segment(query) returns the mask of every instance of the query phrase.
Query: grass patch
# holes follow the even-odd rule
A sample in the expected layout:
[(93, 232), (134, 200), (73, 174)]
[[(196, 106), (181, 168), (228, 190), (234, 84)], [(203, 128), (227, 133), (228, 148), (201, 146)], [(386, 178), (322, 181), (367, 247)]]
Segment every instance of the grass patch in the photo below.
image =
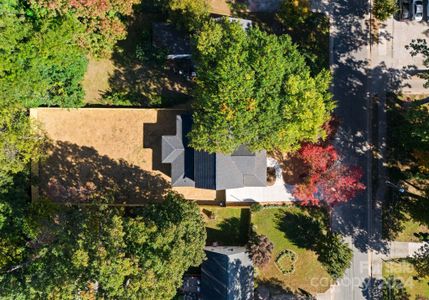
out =
[[(286, 206), (288, 207), (270, 208), (263, 209), (259, 212), (252, 214), (252, 221), (255, 231), (259, 234), (266, 235), (274, 245), (273, 255), (268, 265), (263, 268), (258, 270), (257, 275), (259, 281), (267, 281), (274, 280), (279, 282), (285, 287), (295, 291), (302, 289), (311, 293), (325, 292), (333, 281), (318, 259), (317, 253), (301, 245), (301, 241), (307, 240), (306, 243), (312, 243), (310, 235), (305, 235), (300, 238), (292, 233), (294, 231), (299, 235), (301, 231), (299, 227), (308, 229), (305, 230), (312, 231), (311, 224), (302, 224), (293, 216), (305, 216), (307, 213), (301, 208), (293, 206)], [(284, 275), (275, 264), (275, 260), (281, 252), (287, 249), (296, 252), (295, 270), (292, 274)], [(290, 230), (284, 231), (286, 223), (290, 226)], [(308, 225), (310, 227), (302, 227)]]
[(189, 94), (193, 84), (183, 76), (174, 71), (160, 49), (152, 48), (152, 23), (165, 21), (165, 17), (159, 13), (136, 11), (133, 18), (129, 20), (126, 39), (118, 42), (110, 58), (98, 60), (93, 58), (89, 58), (89, 66), (83, 82), (86, 103), (92, 105), (140, 107), (173, 107), (180, 105), (187, 108), (190, 98)]
[(389, 276), (392, 276), (396, 279), (400, 279), (402, 283), (410, 296), (409, 299), (422, 299), (417, 296), (429, 298), (429, 277), (422, 279), (417, 279), (415, 276), (417, 275), (412, 265), (405, 261), (396, 262), (388, 261), (383, 263), (382, 270), (383, 277), (386, 278)]
[(387, 168), (389, 179), (393, 183), (402, 187), (413, 196), (409, 196), (399, 193), (394, 187), (388, 186), (388, 188), (383, 206), (383, 236), (387, 239), (407, 242), (420, 241), (419, 237), (429, 234), (429, 212), (428, 208), (429, 200), (425, 198), (424, 192), (429, 182), (429, 173), (422, 168), (423, 164), (418, 158), (418, 150), (422, 153), (428, 149), (422, 136), (416, 134), (424, 130), (423, 124), (427, 124), (428, 115), (426, 110), (421, 109), (424, 107), (406, 108), (400, 105), (401, 101), (412, 101), (421, 98), (421, 96), (406, 96), (410, 99), (404, 99), (401, 95), (389, 94), (386, 102), (388, 106), (387, 115), (387, 121), (389, 129), (387, 132)]
[(215, 241), (221, 245), (236, 246), (242, 246), (247, 243), (250, 223), (250, 209), (246, 208), (226, 207), (216, 207), (208, 206), (202, 208), (203, 215), (206, 223), (207, 237), (207, 245), (212, 245)]
[(409, 219), (410, 220), (403, 221), (402, 224), (403, 229), (398, 234), (396, 241), (405, 242), (418, 242), (422, 241), (419, 238), (418, 234), (420, 233), (429, 234), (429, 227), (413, 220)]

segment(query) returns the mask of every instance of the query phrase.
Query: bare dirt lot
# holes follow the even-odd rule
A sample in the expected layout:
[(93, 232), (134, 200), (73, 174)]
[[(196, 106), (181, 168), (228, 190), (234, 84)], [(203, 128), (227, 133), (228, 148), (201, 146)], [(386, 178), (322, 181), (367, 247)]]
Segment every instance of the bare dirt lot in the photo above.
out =
[[(159, 200), (170, 188), (169, 166), (161, 163), (161, 136), (175, 134), (175, 119), (177, 114), (183, 112), (179, 110), (87, 108), (70, 110), (54, 108), (31, 109), (31, 115), (41, 123), (51, 141), (51, 145), (48, 150), (48, 158), (39, 165), (39, 193), (62, 202), (86, 202), (95, 196), (113, 196), (119, 203), (143, 203), (147, 200)], [(172, 189), (182, 194), (188, 199), (199, 200), (214, 200), (217, 192), (210, 190), (182, 187)]]

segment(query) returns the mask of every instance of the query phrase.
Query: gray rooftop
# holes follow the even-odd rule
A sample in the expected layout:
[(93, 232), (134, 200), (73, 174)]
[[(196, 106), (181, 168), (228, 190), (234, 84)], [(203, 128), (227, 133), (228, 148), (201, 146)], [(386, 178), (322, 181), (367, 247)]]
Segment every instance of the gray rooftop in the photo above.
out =
[(185, 33), (176, 29), (173, 24), (165, 23), (152, 23), (152, 41), (154, 46), (165, 49), (167, 52), (167, 58), (172, 59), (176, 58), (191, 57), (190, 37)]
[(201, 295), (203, 300), (249, 300), (253, 299), (253, 293), (254, 287), (253, 283), (254, 275), (253, 264), (246, 251), (245, 247), (240, 247), (214, 246), (205, 248), (207, 259), (203, 263), (201, 267)]
[(188, 146), (187, 134), (191, 130), (192, 124), (192, 118), (188, 115), (178, 115), (176, 119), (176, 125), (177, 131), (175, 136), (162, 136), (162, 162), (171, 164), (171, 177), (173, 186), (189, 186), (201, 188), (220, 190), (251, 186), (253, 187), (266, 186), (266, 152), (262, 151), (255, 153), (250, 152), (247, 147), (241, 146), (229, 156), (221, 153), (211, 154), (201, 151), (196, 151)]

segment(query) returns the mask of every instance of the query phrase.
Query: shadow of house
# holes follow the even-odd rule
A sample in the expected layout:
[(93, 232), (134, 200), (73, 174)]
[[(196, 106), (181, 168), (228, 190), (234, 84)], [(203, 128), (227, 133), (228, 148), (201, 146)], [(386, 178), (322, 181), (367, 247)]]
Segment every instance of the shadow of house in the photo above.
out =
[(143, 143), (143, 147), (152, 149), (152, 169), (159, 171), (170, 177), (171, 175), (171, 168), (170, 164), (166, 164), (162, 163), (162, 136), (169, 135), (176, 135), (176, 114), (172, 114), (170, 110), (163, 110), (161, 109), (157, 111), (157, 123), (145, 123), (143, 128), (144, 134)]
[(248, 300), (253, 299), (254, 281), (254, 275), (253, 264), (244, 247), (205, 247), (207, 259), (203, 263), (201, 267), (201, 295), (203, 300)]
[(152, 202), (161, 201), (163, 197), (170, 189), (169, 183), (159, 175), (141, 169), (123, 160), (114, 160), (105, 155), (101, 155), (92, 147), (83, 147), (67, 142), (58, 141), (50, 146), (48, 151), (49, 155), (47, 159), (39, 169), (40, 188), (41, 194), (61, 203), (88, 203), (92, 199), (100, 197), (112, 197), (116, 203), (133, 204), (142, 204)]
[(313, 300), (317, 299), (304, 290), (300, 289), (296, 291), (292, 291), (290, 288), (284, 287), (282, 282), (275, 278), (271, 278), (267, 280), (257, 280), (257, 287), (255, 290), (255, 292), (257, 299), (266, 300), (283, 299), (306, 300)]

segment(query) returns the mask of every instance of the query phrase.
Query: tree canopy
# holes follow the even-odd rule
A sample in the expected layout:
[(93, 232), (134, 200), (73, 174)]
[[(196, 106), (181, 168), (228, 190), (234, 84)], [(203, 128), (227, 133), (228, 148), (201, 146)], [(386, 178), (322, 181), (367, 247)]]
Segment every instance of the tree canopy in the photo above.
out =
[(96, 56), (105, 56), (109, 55), (117, 41), (126, 38), (126, 26), (123, 20), (133, 12), (133, 5), (139, 2), (138, 0), (106, 0), (102, 1), (86, 0), (76, 0), (72, 1), (66, 0), (31, 0), (30, 2), (33, 8), (39, 11), (39, 12), (61, 17), (71, 15), (77, 18), (84, 29), (85, 34), (81, 37), (80, 41), (90, 53)]
[(357, 166), (350, 166), (343, 163), (333, 145), (305, 144), (298, 153), (300, 158), (305, 164), (308, 170), (306, 174), (305, 181), (296, 185), (294, 189), (293, 195), (299, 200), (301, 205), (320, 205), (322, 200), (325, 205), (333, 206), (339, 203), (348, 201), (355, 197), (359, 192), (365, 189), (365, 185), (359, 181), (363, 176), (363, 170)]
[(196, 38), (197, 84), (195, 94), (194, 123), (190, 136), (191, 145), (196, 149), (205, 151), (230, 153), (244, 143), (252, 150), (281, 150), (286, 152), (298, 149), (303, 141), (314, 141), (326, 135), (322, 126), (328, 119), (335, 105), (328, 90), (331, 76), (327, 70), (312, 77), (303, 57), (287, 35), (277, 36), (268, 34), (255, 27), (245, 30), (237, 23), (224, 20), (206, 23)]
[(81, 105), (83, 96), (83, 91), (80, 83), (86, 69), (87, 62), (83, 50), (77, 43), (77, 37), (82, 30), (80, 24), (75, 18), (67, 16), (60, 18), (37, 18), (27, 15), (22, 4), (12, 0), (3, 4), (0, 13), (0, 71), (0, 103), (20, 103), (27, 107), (43, 105), (54, 105), (66, 107), (73, 107)]
[(388, 18), (398, 11), (399, 8), (396, 0), (375, 0), (373, 6), (373, 11), (374, 15), (378, 20), (383, 21), (387, 20)]
[(96, 205), (55, 209), (51, 201), (38, 203), (45, 206), (42, 211), (47, 212), (46, 217), (38, 219), (39, 233), (29, 244), (29, 256), (19, 264), (10, 264), (0, 277), (0, 297), (20, 298), (27, 294), (32, 298), (53, 299), (51, 298), (70, 299), (82, 298), (127, 299), (171, 299), (182, 282), (183, 273), (191, 266), (198, 266), (203, 260), (206, 235), (203, 222), (197, 206), (194, 202), (185, 200), (176, 194), (169, 194), (163, 203), (151, 204), (146, 207), (129, 211), (120, 208), (104, 205), (102, 201)]
[(14, 106), (0, 107), (0, 188), (6, 184), (11, 183), (14, 175), (24, 171), (32, 159), (37, 160), (43, 156), (43, 146), (45, 141), (45, 137), (41, 132), (38, 127), (32, 120), (28, 118), (26, 111), (15, 104)]

